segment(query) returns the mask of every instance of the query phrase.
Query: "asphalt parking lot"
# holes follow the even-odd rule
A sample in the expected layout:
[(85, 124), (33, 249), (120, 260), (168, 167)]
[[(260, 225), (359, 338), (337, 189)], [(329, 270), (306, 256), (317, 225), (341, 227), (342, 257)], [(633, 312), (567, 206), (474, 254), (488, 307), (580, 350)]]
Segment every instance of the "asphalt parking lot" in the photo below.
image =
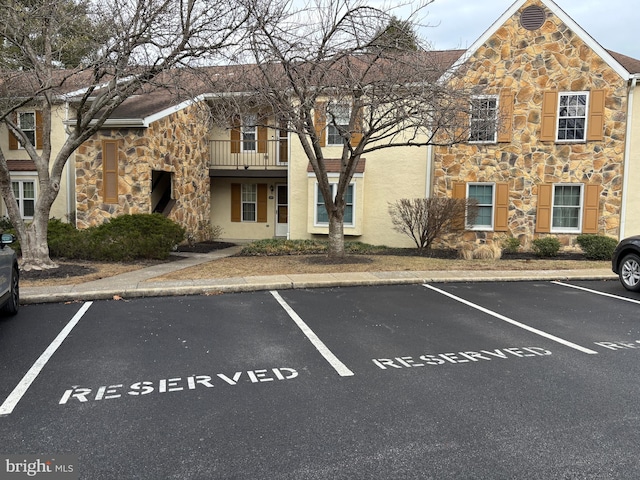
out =
[(79, 478), (315, 479), (336, 478), (635, 478), (640, 464), (640, 295), (624, 291), (617, 281), (600, 282), (536, 282), (470, 283), (317, 289), (24, 306), (16, 318), (0, 320), (0, 433), (5, 454), (77, 455)]

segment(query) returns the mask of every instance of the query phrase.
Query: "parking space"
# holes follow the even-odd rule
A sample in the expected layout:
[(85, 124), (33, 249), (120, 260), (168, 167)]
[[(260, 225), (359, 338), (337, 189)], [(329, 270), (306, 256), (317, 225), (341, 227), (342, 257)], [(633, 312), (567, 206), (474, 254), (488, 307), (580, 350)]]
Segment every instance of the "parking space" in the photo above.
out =
[[(615, 468), (624, 473), (636, 469), (640, 452), (637, 372), (640, 364), (640, 295), (627, 293), (616, 282), (511, 282), (339, 288), (100, 302), (85, 304), (25, 306), (15, 319), (0, 322), (1, 402), (5, 414), (0, 420), (6, 453), (48, 452), (78, 454), (85, 478), (392, 478), (422, 478), (426, 468), (437, 478), (516, 476), (514, 468), (531, 476), (550, 478), (570, 471), (582, 474), (611, 471), (610, 460), (602, 449), (603, 437), (609, 450), (627, 447)], [(576, 427), (582, 433), (556, 462), (541, 463), (535, 458), (575, 437)], [(37, 362), (38, 371), (8, 409), (9, 396)], [(64, 337), (46, 359), (41, 355), (62, 331)], [(592, 459), (589, 465), (576, 466), (585, 455)]]

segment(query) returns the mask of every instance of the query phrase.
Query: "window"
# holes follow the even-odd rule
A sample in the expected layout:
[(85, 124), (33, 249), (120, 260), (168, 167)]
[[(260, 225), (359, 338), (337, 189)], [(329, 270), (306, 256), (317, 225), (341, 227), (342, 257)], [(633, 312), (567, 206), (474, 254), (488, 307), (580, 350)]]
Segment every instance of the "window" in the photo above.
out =
[(587, 112), (588, 96), (587, 92), (581, 92), (577, 93), (560, 93), (559, 98), (557, 141), (584, 141), (586, 137)]
[(471, 100), (471, 120), (469, 141), (481, 143), (496, 143), (497, 107), (497, 97), (478, 97)]
[(342, 145), (344, 141), (343, 132), (348, 131), (350, 118), (350, 109), (349, 105), (341, 104), (330, 104), (327, 111), (329, 123), (327, 130), (327, 145)]
[(18, 204), (22, 218), (31, 218), (34, 216), (35, 206), (35, 182), (30, 180), (11, 181), (12, 188)]
[(36, 117), (35, 112), (20, 112), (18, 115), (18, 126), (24, 133), (30, 141), (31, 145), (36, 146)]
[(474, 222), (471, 224), (468, 223), (469, 228), (473, 230), (482, 230), (493, 229), (493, 221), (494, 215), (493, 211), (494, 205), (494, 184), (490, 183), (468, 183), (467, 199), (472, 199), (477, 201), (477, 215)]
[(582, 205), (581, 201), (582, 197), (582, 184), (556, 184), (553, 189), (551, 232), (579, 232), (581, 228), (580, 224)]
[(257, 115), (247, 115), (243, 117), (242, 126), (242, 151), (256, 151), (257, 129), (256, 125), (257, 121)]
[(257, 184), (242, 184), (241, 191), (241, 202), (242, 222), (256, 222), (257, 204)]
[[(344, 225), (354, 225), (354, 184), (350, 184), (347, 188), (345, 195)], [(328, 225), (329, 221), (328, 213), (324, 204), (324, 198), (316, 182), (316, 208), (315, 223), (318, 225)], [(332, 195), (335, 197), (337, 188), (337, 184), (331, 184)]]

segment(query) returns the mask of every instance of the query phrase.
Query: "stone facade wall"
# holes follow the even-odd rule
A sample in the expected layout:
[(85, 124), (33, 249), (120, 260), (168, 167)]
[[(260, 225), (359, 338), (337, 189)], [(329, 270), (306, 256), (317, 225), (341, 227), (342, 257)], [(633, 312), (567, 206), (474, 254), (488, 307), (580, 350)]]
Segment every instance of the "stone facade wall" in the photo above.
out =
[[(484, 94), (499, 95), (502, 88), (510, 88), (515, 95), (511, 143), (481, 144), (464, 144), (434, 149), (434, 194), (438, 196), (452, 196), (452, 182), (508, 182), (510, 195), (508, 235), (520, 238), (526, 248), (537, 235), (535, 229), (538, 186), (542, 183), (595, 183), (601, 185), (599, 233), (617, 237), (621, 203), (627, 93), (627, 83), (613, 70), (579, 37), (542, 4), (534, 0), (525, 4), (521, 10), (532, 4), (544, 8), (547, 14), (546, 23), (536, 31), (529, 31), (520, 26), (520, 11), (505, 22), (467, 62), (466, 83), (483, 86)], [(594, 89), (605, 89), (605, 140), (570, 143), (543, 142), (539, 140), (544, 92), (551, 90), (562, 92), (590, 91)], [(466, 232), (465, 240), (492, 240), (494, 236), (505, 237), (491, 232)], [(574, 245), (576, 235), (557, 235), (564, 245)]]
[[(205, 238), (210, 228), (210, 188), (208, 164), (208, 125), (200, 120), (196, 108), (192, 107), (176, 112), (153, 123), (147, 128), (124, 128), (100, 131), (78, 149), (76, 156), (76, 179), (77, 227), (82, 228), (100, 224), (112, 217), (123, 214), (151, 213), (152, 170), (172, 172), (172, 193), (176, 203), (168, 217), (186, 228), (187, 233), (198, 238)], [(118, 158), (119, 177), (118, 204), (103, 203), (103, 186), (102, 141), (106, 139), (119, 139)]]

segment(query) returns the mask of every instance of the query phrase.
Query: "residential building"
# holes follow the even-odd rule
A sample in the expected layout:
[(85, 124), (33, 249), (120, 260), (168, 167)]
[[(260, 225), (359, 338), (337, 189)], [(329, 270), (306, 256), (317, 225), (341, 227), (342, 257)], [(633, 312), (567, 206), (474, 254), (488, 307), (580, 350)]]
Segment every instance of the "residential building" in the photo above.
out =
[[(463, 234), (449, 241), (496, 242), (508, 236), (518, 237), (526, 248), (536, 237), (555, 235), (567, 246), (574, 245), (578, 234), (593, 233), (618, 237), (640, 232), (640, 100), (636, 82), (640, 74), (640, 61), (603, 48), (552, 0), (517, 0), (469, 49), (447, 52), (449, 63), (463, 75), (465, 83), (479, 87), (481, 93), (471, 99), (468, 140), (451, 146), (385, 148), (362, 157), (347, 193), (344, 234), (351, 240), (410, 248), (413, 241), (394, 230), (388, 210), (389, 204), (403, 198), (433, 196), (476, 199), (480, 212)], [(328, 234), (328, 222), (315, 177), (299, 140), (272, 113), (250, 109), (224, 126), (212, 126), (205, 113), (216, 108), (216, 92), (201, 90), (195, 99), (181, 101), (166, 93), (148, 92), (130, 98), (118, 108), (99, 132), (74, 153), (52, 215), (61, 218), (74, 218), (80, 229), (101, 223), (119, 214), (161, 212), (183, 225), (194, 238), (205, 238), (211, 226), (221, 226), (224, 239), (311, 238)], [(25, 209), (37, 192), (34, 172), (24, 151), (10, 145), (6, 129), (0, 141), (3, 151), (11, 151), (12, 178)], [(338, 179), (340, 140), (330, 126), (318, 124), (330, 179)], [(73, 118), (72, 102), (61, 104), (55, 119), (55, 144), (59, 147), (64, 137), (65, 120)], [(34, 124), (33, 135), (37, 136), (37, 111), (23, 110), (19, 121)]]

